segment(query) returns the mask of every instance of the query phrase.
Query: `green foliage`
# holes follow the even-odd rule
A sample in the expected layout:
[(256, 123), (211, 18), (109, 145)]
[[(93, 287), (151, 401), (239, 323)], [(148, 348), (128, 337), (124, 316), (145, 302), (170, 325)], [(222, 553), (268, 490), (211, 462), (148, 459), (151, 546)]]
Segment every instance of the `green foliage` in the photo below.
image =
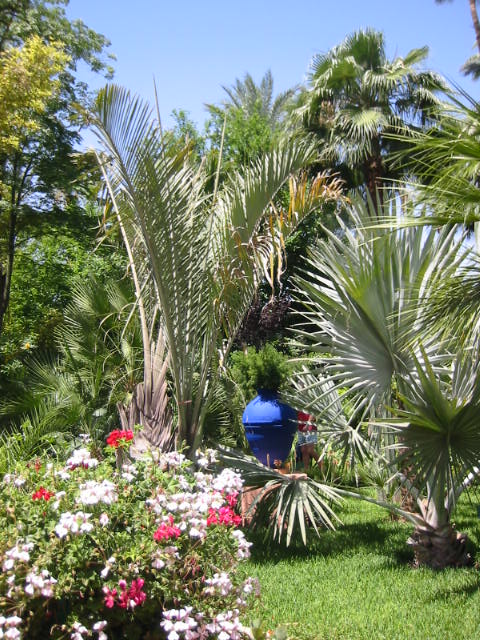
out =
[(66, 65), (68, 58), (59, 47), (44, 44), (39, 36), (35, 35), (28, 39), (21, 48), (12, 47), (0, 53), (0, 154), (19, 149), (21, 144), (27, 137), (40, 128), (39, 117), (46, 109), (46, 105), (59, 89), (60, 83), (56, 77)]
[[(235, 526), (239, 519), (232, 508), (241, 485), (239, 478), (230, 472), (217, 474), (201, 473), (179, 453), (167, 454), (123, 466), (118, 464), (134, 433), (116, 431), (116, 437), (105, 450), (105, 459), (99, 460), (83, 445), (64, 463), (40, 459), (19, 466), (1, 481), (0, 500), (6, 506), (0, 517), (0, 550), (3, 566), (0, 582), (1, 629), (14, 627), (31, 640), (72, 636), (82, 624), (90, 637), (112, 637), (120, 639), (164, 638), (168, 627), (181, 629), (178, 610), (188, 608), (190, 627), (205, 631), (204, 637), (216, 637), (228, 626), (232, 632), (239, 627), (238, 616), (255, 590), (255, 584), (238, 573), (239, 563), (249, 556), (249, 544)], [(212, 462), (211, 455), (201, 454), (199, 464)], [(12, 618), (19, 615), (20, 623)]]
[[(6, 387), (9, 392), (0, 402), (0, 414), (12, 421), (1, 442), (0, 457), (1, 461), (28, 460), (33, 451), (50, 450), (55, 433), (57, 450), (67, 446), (72, 437), (87, 432), (95, 442), (102, 441), (106, 431), (114, 427), (118, 419), (117, 403), (126, 402), (141, 379), (142, 363), (142, 346), (137, 317), (132, 311), (134, 307), (133, 294), (128, 279), (105, 285), (92, 276), (76, 283), (72, 292), (72, 301), (66, 306), (64, 322), (55, 332), (58, 356), (38, 354), (25, 361), (22, 379)], [(17, 372), (10, 363), (12, 377)], [(23, 430), (29, 436), (22, 439)]]
[(230, 373), (232, 377), (242, 390), (247, 402), (255, 396), (260, 388), (278, 392), (287, 381), (292, 369), (287, 356), (276, 349), (270, 342), (263, 347), (258, 350), (254, 347), (249, 347), (244, 351), (236, 351), (232, 353), (230, 358), (231, 362)]
[(261, 533), (264, 545), (271, 542), (287, 546), (299, 543), (306, 545), (314, 531), (316, 536), (320, 536), (325, 528), (334, 529), (335, 523), (340, 521), (333, 510), (333, 505), (338, 506), (342, 498), (335, 488), (315, 481), (301, 474), (286, 475), (263, 465), (252, 457), (223, 447), (219, 447), (219, 455), (222, 463), (236, 470), (241, 475), (246, 492), (245, 497), (247, 501), (254, 491), (253, 496), (245, 515), (250, 522), (250, 528)]
[(84, 281), (93, 276), (100, 286), (108, 280), (117, 281), (123, 277), (126, 265), (122, 252), (106, 243), (98, 244), (98, 231), (100, 212), (96, 207), (79, 208), (72, 204), (61, 214), (49, 217), (42, 226), (42, 233), (36, 237), (24, 238), (29, 235), (29, 228), (22, 229), (22, 239), (17, 248), (11, 286), (10, 305), (2, 334), (3, 352), (5, 360), (11, 360), (17, 353), (20, 357), (24, 344), (29, 343), (30, 354), (34, 350), (54, 349), (54, 328), (62, 323), (64, 312), (72, 299), (76, 281)]
[[(261, 597), (249, 611), (249, 622), (262, 619), (264, 628), (273, 630), (280, 625), (284, 627), (290, 640), (368, 640), (372, 638), (424, 640), (443, 640), (446, 636), (460, 640), (471, 640), (478, 632), (478, 608), (480, 604), (480, 576), (477, 569), (435, 571), (428, 569), (411, 570), (412, 553), (404, 546), (411, 526), (402, 520), (393, 520), (377, 506), (365, 502), (348, 499), (336, 510), (344, 525), (333, 531), (323, 531), (320, 537), (312, 537), (307, 549), (300, 546), (281, 547), (261, 545), (261, 535), (253, 536), (252, 556), (245, 570), (259, 579), (262, 587)], [(466, 499), (460, 503), (456, 518), (457, 526), (466, 531), (477, 548), (480, 541), (480, 520), (476, 517), (476, 503)]]
[(387, 59), (384, 34), (371, 28), (351, 33), (341, 43), (325, 53), (315, 55), (312, 61), (308, 88), (301, 93), (293, 118), (308, 132), (313, 132), (317, 138), (322, 165), (339, 171), (350, 187), (366, 187), (372, 199), (376, 202), (376, 190), (387, 187), (387, 182), (402, 175), (402, 167), (391, 167), (389, 155), (392, 150), (392, 142), (385, 134), (397, 132), (404, 127), (411, 131), (424, 127), (432, 115), (431, 108), (441, 102), (436, 92), (446, 90), (446, 83), (439, 75), (419, 68), (428, 53), (427, 47), (412, 50), (404, 57)]

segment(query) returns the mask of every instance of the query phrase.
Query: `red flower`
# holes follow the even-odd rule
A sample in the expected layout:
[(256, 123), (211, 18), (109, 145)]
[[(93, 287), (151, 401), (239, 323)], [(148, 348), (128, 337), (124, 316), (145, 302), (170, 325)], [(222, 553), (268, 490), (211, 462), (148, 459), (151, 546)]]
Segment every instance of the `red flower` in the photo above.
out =
[(116, 589), (110, 590), (106, 585), (103, 589), (103, 591), (106, 595), (104, 599), (105, 605), (109, 608), (113, 608), (116, 602), (120, 608), (126, 609), (130, 608), (132, 609), (141, 604), (146, 600), (146, 594), (142, 589), (145, 581), (141, 578), (131, 581), (131, 586), (127, 590), (127, 584), (125, 580), (120, 580), (119, 585), (121, 592), (116, 601), (115, 598), (118, 593)]
[(210, 508), (209, 510), (209, 514), (207, 518), (207, 526), (212, 526), (210, 525), (218, 524), (218, 520), (216, 511), (214, 509)]
[(209, 509), (209, 514), (207, 518), (207, 526), (218, 524), (222, 524), (228, 526), (238, 526), (241, 522), (241, 516), (235, 513), (232, 508), (224, 506), (226, 507), (222, 507), (216, 511), (213, 509)]
[(111, 447), (116, 448), (125, 444), (129, 441), (133, 440), (134, 434), (132, 430), (113, 430), (108, 436), (106, 440), (107, 444)]
[(178, 538), (181, 534), (181, 530), (173, 524), (174, 522), (173, 518), (170, 514), (169, 519), (169, 524), (165, 523), (161, 523), (155, 532), (153, 537), (157, 541), (168, 540), (173, 538), (174, 539)]
[(40, 500), (42, 499), (46, 501), (49, 501), (51, 497), (55, 495), (54, 493), (49, 491), (43, 487), (40, 487), (37, 491), (33, 493), (32, 498), (34, 500)]
[(225, 499), (230, 507), (233, 508), (236, 506), (238, 499), (238, 492), (234, 492), (234, 493), (227, 495)]

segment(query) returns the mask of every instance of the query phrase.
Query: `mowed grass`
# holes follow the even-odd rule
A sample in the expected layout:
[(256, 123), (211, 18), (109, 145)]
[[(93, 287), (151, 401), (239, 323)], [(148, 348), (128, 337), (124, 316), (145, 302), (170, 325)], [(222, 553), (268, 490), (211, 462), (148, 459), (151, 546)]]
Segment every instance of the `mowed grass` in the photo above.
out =
[[(261, 596), (255, 608), (249, 612), (249, 624), (260, 618), (265, 629), (285, 628), (289, 638), (303, 640), (470, 640), (480, 637), (480, 570), (473, 568), (438, 571), (411, 568), (412, 554), (406, 542), (412, 528), (408, 523), (392, 520), (387, 512), (374, 505), (349, 499), (337, 513), (344, 524), (334, 532), (325, 531), (320, 540), (312, 537), (308, 549), (300, 547), (285, 549), (271, 546), (267, 549), (260, 541), (254, 542), (251, 559), (246, 568), (249, 574), (260, 578)], [(476, 503), (464, 500), (458, 508), (455, 521), (458, 529), (469, 534), (473, 555), (480, 544), (480, 522), (477, 517)]]

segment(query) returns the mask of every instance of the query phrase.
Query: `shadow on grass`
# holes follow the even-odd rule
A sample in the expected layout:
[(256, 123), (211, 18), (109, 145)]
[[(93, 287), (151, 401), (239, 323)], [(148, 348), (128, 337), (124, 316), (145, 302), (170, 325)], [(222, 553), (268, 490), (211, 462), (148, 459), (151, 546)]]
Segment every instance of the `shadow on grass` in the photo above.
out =
[(404, 526), (400, 531), (393, 522), (391, 527), (383, 522), (360, 522), (347, 524), (338, 527), (335, 531), (323, 530), (318, 538), (312, 529), (307, 540), (307, 547), (300, 542), (292, 542), (289, 547), (281, 546), (274, 542), (264, 540), (259, 532), (247, 532), (247, 537), (253, 544), (251, 551), (251, 557), (254, 562), (275, 562), (287, 559), (295, 559), (310, 558), (314, 556), (332, 557), (350, 555), (357, 553), (386, 555), (394, 564), (405, 565), (412, 561), (412, 554), (406, 543), (408, 535)]

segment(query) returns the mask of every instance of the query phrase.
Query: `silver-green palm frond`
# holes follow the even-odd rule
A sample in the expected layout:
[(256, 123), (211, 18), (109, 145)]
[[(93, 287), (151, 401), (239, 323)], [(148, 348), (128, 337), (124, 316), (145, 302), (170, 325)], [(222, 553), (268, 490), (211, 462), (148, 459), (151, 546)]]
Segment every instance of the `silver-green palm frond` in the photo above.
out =
[(332, 503), (339, 504), (342, 500), (339, 493), (332, 487), (317, 482), (304, 476), (284, 475), (263, 465), (252, 457), (224, 447), (219, 447), (219, 460), (225, 465), (238, 471), (243, 479), (246, 493), (250, 490), (259, 490), (248, 511), (243, 515), (250, 519), (252, 528), (265, 531), (266, 538), (289, 546), (292, 540), (300, 537), (303, 543), (307, 545), (307, 532), (310, 526), (319, 536), (321, 528), (335, 529), (334, 522), (340, 522), (332, 509)]
[(480, 220), (480, 190), (478, 186), (478, 174), (480, 167), (480, 105), (472, 98), (462, 91), (458, 97), (450, 96), (450, 101), (437, 108), (438, 126), (432, 129), (416, 131), (414, 135), (403, 128), (391, 134), (393, 139), (407, 143), (405, 150), (397, 154), (395, 161), (408, 167), (419, 178), (412, 184), (407, 186), (407, 193), (410, 197), (414, 196), (417, 203), (422, 202), (428, 205), (422, 210), (415, 208), (415, 216), (411, 216), (406, 222), (414, 224), (461, 224), (470, 225)]
[[(392, 227), (380, 230), (372, 228), (373, 215), (358, 198), (353, 204), (348, 224), (343, 224), (341, 235), (329, 233), (328, 238), (312, 250), (305, 269), (296, 279), (297, 297), (303, 308), (302, 321), (297, 328), (297, 334), (307, 349), (327, 354), (324, 366), (325, 374), (354, 399), (353, 410), (358, 419), (362, 413), (384, 403), (391, 407), (392, 381), (397, 374), (412, 370), (413, 366), (409, 335), (417, 329), (423, 301), (439, 280), (457, 268), (458, 245), (454, 241), (454, 234), (444, 231), (441, 235), (433, 231), (423, 236), (416, 229), (391, 230), (400, 211), (384, 206), (385, 218), (390, 218)], [(424, 347), (429, 351), (437, 346), (436, 335), (425, 335)]]
[(363, 462), (373, 454), (376, 454), (361, 421), (351, 422), (349, 402), (344, 400), (335, 382), (324, 375), (323, 366), (315, 367), (314, 361), (310, 361), (308, 366), (304, 366), (295, 372), (290, 380), (291, 388), (287, 393), (283, 394), (285, 400), (292, 406), (302, 407), (306, 411), (314, 416), (321, 447), (320, 458), (322, 459), (330, 448), (341, 453), (341, 468), (347, 463), (353, 468), (357, 462)]
[(399, 380), (401, 407), (396, 410), (396, 418), (383, 424), (400, 437), (397, 445), (399, 462), (405, 455), (415, 471), (414, 483), (427, 500), (427, 507), (420, 505), (425, 516), (434, 509), (435, 517), (448, 519), (455, 507), (458, 497), (469, 484), (469, 474), (480, 466), (480, 430), (478, 426), (478, 417), (480, 405), (480, 363), (478, 348), (463, 349), (455, 355), (450, 365), (435, 370), (425, 353), (423, 363), (415, 361), (415, 370), (408, 376)]
[[(185, 441), (194, 450), (199, 442), (211, 392), (216, 379), (219, 338), (226, 338), (227, 349), (253, 294), (254, 289), (283, 236), (274, 231), (282, 228), (283, 213), (272, 215), (270, 226), (265, 222), (272, 212), (272, 202), (281, 187), (315, 156), (308, 144), (285, 142), (241, 172), (237, 172), (212, 194), (205, 188), (209, 177), (203, 165), (199, 168), (191, 165), (187, 153), (169, 154), (164, 149), (161, 133), (151, 118), (149, 110), (124, 89), (112, 86), (100, 92), (92, 121), (105, 150), (99, 157), (109, 193), (118, 217), (125, 229), (124, 239), (130, 250), (130, 266), (136, 278), (137, 305), (144, 310), (145, 291), (154, 296), (155, 321), (153, 325), (145, 312), (142, 320), (144, 344), (163, 342), (167, 351), (168, 365), (172, 376), (178, 421), (178, 441)], [(318, 192), (315, 197), (306, 200), (292, 218), (298, 222), (315, 207), (325, 201), (327, 194)], [(143, 250), (132, 252), (134, 240)]]

